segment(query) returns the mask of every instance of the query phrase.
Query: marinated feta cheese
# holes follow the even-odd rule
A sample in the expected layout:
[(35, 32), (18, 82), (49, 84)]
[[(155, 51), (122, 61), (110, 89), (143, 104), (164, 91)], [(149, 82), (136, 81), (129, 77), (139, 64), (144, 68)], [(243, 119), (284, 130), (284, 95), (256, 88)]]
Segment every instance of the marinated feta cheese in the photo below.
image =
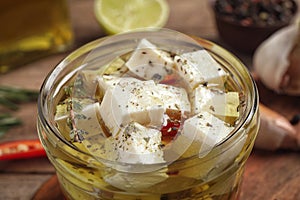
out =
[(194, 141), (200, 141), (199, 156), (201, 157), (205, 156), (213, 147), (227, 137), (231, 133), (234, 128), (230, 126), (226, 123), (208, 112), (202, 112), (186, 120), (183, 125), (183, 130), (182, 134), (187, 137)]
[(150, 116), (157, 116), (156, 122), (158, 122), (157, 126), (159, 126), (163, 121), (162, 115), (164, 111), (162, 102), (158, 99), (154, 99), (149, 95), (149, 91), (146, 90), (147, 86), (150, 87), (154, 87), (155, 83), (152, 81), (140, 81), (136, 79), (132, 78), (122, 78), (116, 86), (106, 91), (102, 102), (100, 108), (100, 114), (105, 124), (112, 134), (112, 135), (116, 135), (118, 131), (132, 121), (135, 121), (141, 124), (150, 124), (151, 120)]
[[(123, 75), (128, 71), (128, 68), (124, 65), (125, 61), (118, 57), (104, 67), (100, 69), (94, 70), (89, 69), (85, 69), (79, 72), (74, 82), (74, 87), (72, 91), (72, 97), (85, 97), (92, 96), (92, 97), (97, 95), (101, 92), (103, 96), (104, 91), (109, 84), (112, 80), (122, 76)], [(102, 84), (98, 85), (99, 79), (103, 79)], [(98, 88), (99, 85), (102, 88)]]
[(137, 48), (126, 63), (126, 65), (132, 73), (145, 80), (154, 80), (157, 82), (163, 80), (166, 75), (172, 73), (172, 69), (174, 65), (173, 59), (172, 59), (170, 54), (164, 51), (160, 50), (153, 44), (147, 40), (146, 39), (142, 39), (139, 44)]
[(100, 107), (100, 113), (105, 124), (112, 133), (114, 135), (123, 127), (130, 122), (134, 121), (144, 125), (159, 127), (162, 127), (164, 116), (166, 109), (171, 109), (181, 111), (190, 112), (190, 105), (188, 97), (185, 90), (183, 88), (179, 88), (172, 86), (166, 86), (154, 83), (154, 81), (142, 81), (132, 78), (122, 78), (114, 87), (106, 91), (106, 92)]
[(223, 119), (228, 122), (233, 123), (233, 121), (239, 117), (238, 106), (239, 108), (240, 103), (239, 96), (238, 92), (225, 92), (219, 89), (210, 88), (200, 85), (193, 91), (192, 100), (191, 98), (192, 106), (192, 113), (198, 114), (199, 112), (206, 111), (211, 113), (218, 117)]
[[(123, 121), (123, 115), (125, 116), (124, 120), (128, 119), (124, 122), (124, 124), (130, 122), (130, 116), (128, 112), (130, 105), (134, 103), (129, 101), (134, 93), (134, 91), (138, 91), (142, 88), (147, 84), (152, 85), (151, 81), (147, 82), (141, 82), (133, 78), (123, 79), (117, 80), (115, 84), (107, 84), (106, 89), (104, 97), (101, 103), (100, 109), (100, 113), (107, 127), (114, 133), (116, 132), (111, 130), (115, 127), (118, 131)], [(142, 96), (140, 97), (146, 98), (146, 96)], [(102, 79), (99, 83), (101, 84)]]
[(126, 163), (138, 163), (147, 164), (160, 163), (164, 162), (163, 156), (163, 152), (161, 148), (161, 132), (155, 129), (147, 128), (135, 122), (131, 122), (114, 137), (115, 139), (113, 143), (114, 144), (114, 148), (117, 152), (118, 161)]
[(94, 135), (100, 135), (104, 138), (102, 139), (106, 138), (106, 137), (102, 128), (101, 127), (99, 120), (100, 114), (99, 115), (99, 110), (100, 106), (98, 102), (92, 104), (84, 106), (81, 111), (77, 113), (75, 113), (75, 125), (77, 129), (82, 130), (84, 134), (89, 135), (85, 137), (90, 137)]
[(163, 100), (164, 106), (167, 109), (176, 110), (180, 111), (184, 113), (190, 113), (191, 111), (191, 106), (187, 93), (185, 89), (168, 85), (160, 84), (156, 84), (156, 90), (159, 92), (153, 94), (156, 95), (160, 95), (155, 97)]
[[(84, 177), (88, 172), (88, 178), (82, 185), (91, 191), (102, 190), (102, 186), (111, 190), (116, 199), (119, 194), (121, 199), (126, 199), (123, 194), (129, 191), (133, 193), (146, 194), (142, 199), (161, 199), (161, 195), (146, 196), (157, 190), (162, 190), (172, 198), (180, 190), (188, 192), (191, 185), (200, 180), (205, 180), (215, 176), (216, 172), (221, 173), (236, 162), (248, 141), (247, 134), (239, 134), (234, 132), (237, 123), (243, 110), (239, 89), (234, 83), (233, 78), (227, 74), (224, 68), (206, 51), (200, 47), (192, 52), (186, 52), (192, 48), (174, 50), (171, 46), (169, 51), (162, 49), (155, 43), (146, 39), (137, 40), (137, 48), (132, 50), (116, 52), (103, 59), (99, 59), (71, 74), (68, 81), (60, 84), (61, 90), (57, 91), (55, 120), (57, 127), (65, 139), (78, 149), (81, 153), (74, 153), (74, 158), (63, 158), (61, 163), (80, 177), (83, 170)], [(225, 139), (229, 137), (234, 137), (234, 144)], [(110, 61), (107, 60), (115, 55), (118, 55)], [(82, 160), (89, 165), (82, 165)]]
[[(82, 99), (74, 98), (72, 99), (68, 99), (61, 105), (57, 106), (55, 120), (57, 124), (59, 129), (64, 130), (70, 133), (71, 127), (76, 128), (77, 132), (81, 132), (80, 133), (82, 137), (90, 137), (96, 134), (100, 138), (105, 139), (106, 136), (102, 128), (99, 120), (100, 116), (99, 110), (100, 108), (99, 102), (95, 102), (91, 100), (87, 99)], [(73, 138), (74, 136), (72, 132), (70, 134), (65, 136), (68, 138)], [(72, 116), (69, 112), (71, 106), (73, 111)], [(68, 123), (65, 122), (68, 121)]]
[(107, 90), (108, 89), (113, 89), (116, 84), (120, 81), (120, 78), (108, 75), (104, 75), (100, 77), (97, 77), (97, 79), (100, 90), (104, 91), (103, 92), (104, 94)]
[(176, 64), (177, 70), (181, 77), (183, 77), (188, 84), (191, 89), (195, 88), (201, 84), (209, 84), (217, 86), (222, 87), (224, 86), (224, 82), (226, 79), (227, 74), (215, 60), (211, 56), (207, 51), (203, 50), (199, 50), (197, 51), (191, 52), (180, 55), (175, 56), (174, 61)]
[[(247, 135), (237, 134), (236, 139), (235, 137), (236, 141), (233, 145), (225, 145), (220, 149), (214, 151), (213, 154), (214, 155), (222, 154), (222, 156), (211, 156), (210, 159), (206, 159), (206, 157), (200, 158), (198, 159), (203, 160), (200, 165), (194, 164), (196, 165), (190, 164), (191, 165), (195, 167), (189, 167), (179, 172), (180, 176), (188, 177), (196, 179), (208, 179), (212, 177), (221, 172), (233, 163), (234, 161), (238, 162), (241, 160), (238, 160), (238, 156), (241, 152), (245, 144), (247, 139)], [(195, 155), (194, 154), (193, 150), (199, 149), (199, 142), (194, 141), (188, 151), (192, 148), (192, 154), (189, 154), (189, 156)], [(199, 163), (199, 161), (196, 161), (196, 163)]]
[[(183, 131), (179, 139), (183, 140), (185, 144), (186, 143), (191, 143), (191, 144), (182, 156), (187, 157), (192, 156), (198, 153), (199, 159), (204, 161), (193, 161), (189, 164), (194, 167), (188, 167), (180, 171), (179, 174), (180, 176), (193, 178), (198, 179), (205, 179), (209, 177), (213, 171), (222, 170), (227, 167), (240, 152), (244, 144), (245, 140), (243, 139), (231, 147), (227, 147), (226, 152), (225, 149), (217, 150), (220, 152), (214, 152), (215, 155), (219, 153), (224, 150), (228, 155), (221, 158), (219, 156), (213, 156), (209, 159), (206, 159), (206, 155), (211, 154), (213, 148), (220, 142), (228, 136), (230, 135), (234, 128), (229, 126), (223, 121), (208, 112), (202, 112), (184, 121)], [(179, 145), (183, 143), (178, 141)], [(202, 164), (199, 166), (199, 162)], [(194, 162), (196, 164), (192, 164)]]

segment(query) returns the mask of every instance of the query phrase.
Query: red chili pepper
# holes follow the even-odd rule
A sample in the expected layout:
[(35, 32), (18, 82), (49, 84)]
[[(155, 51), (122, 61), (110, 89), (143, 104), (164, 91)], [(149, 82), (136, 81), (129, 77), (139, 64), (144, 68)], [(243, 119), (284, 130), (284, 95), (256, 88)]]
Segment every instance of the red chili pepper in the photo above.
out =
[(161, 128), (162, 138), (163, 141), (168, 142), (172, 140), (176, 135), (178, 132), (178, 130), (180, 126), (180, 122), (178, 120), (174, 120), (168, 119), (167, 121), (167, 125)]
[(173, 75), (166, 75), (162, 81), (160, 81), (160, 83), (170, 85), (176, 85), (176, 83), (181, 79), (177, 79), (179, 78), (177, 77), (176, 76), (172, 74)]
[(46, 156), (45, 150), (39, 140), (19, 140), (17, 141), (6, 142), (1, 144), (0, 145), (0, 160), (4, 160), (21, 159), (37, 157)]

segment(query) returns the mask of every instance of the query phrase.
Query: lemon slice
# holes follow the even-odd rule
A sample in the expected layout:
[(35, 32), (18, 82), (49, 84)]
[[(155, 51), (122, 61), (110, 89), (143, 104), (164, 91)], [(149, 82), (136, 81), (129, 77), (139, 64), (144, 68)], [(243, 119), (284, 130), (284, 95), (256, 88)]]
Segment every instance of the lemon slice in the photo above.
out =
[(168, 19), (169, 13), (169, 6), (166, 0), (95, 0), (94, 10), (96, 18), (108, 34), (115, 34), (141, 28), (158, 28), (163, 27), (166, 23)]

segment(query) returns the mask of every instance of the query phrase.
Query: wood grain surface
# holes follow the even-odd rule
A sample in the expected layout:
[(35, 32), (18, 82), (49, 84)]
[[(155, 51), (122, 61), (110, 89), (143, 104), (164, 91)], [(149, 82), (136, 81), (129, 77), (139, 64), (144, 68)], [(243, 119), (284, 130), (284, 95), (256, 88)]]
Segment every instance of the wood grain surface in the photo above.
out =
[[(300, 199), (300, 152), (284, 151), (268, 152), (264, 151), (254, 150), (246, 164), (245, 173), (240, 200), (296, 200)], [(46, 75), (54, 68), (57, 63), (73, 50), (86, 43), (106, 35), (105, 34), (95, 19), (93, 12), (93, 0), (69, 0), (69, 5), (73, 28), (75, 36), (75, 41), (73, 47), (68, 52), (52, 55), (23, 66), (6, 74), (0, 76), (0, 85), (6, 85), (39, 90)], [(46, 157), (26, 160), (0, 161), (0, 200), (28, 200), (33, 198), (38, 199), (58, 199), (62, 198), (57, 182), (54, 169)], [(190, 0), (186, 1), (178, 0), (168, 0), (171, 10), (169, 20), (166, 27), (172, 29), (188, 34), (211, 40), (223, 46), (236, 54), (248, 67), (251, 71), (251, 55), (244, 55), (231, 49), (218, 38), (218, 34), (216, 30), (212, 12), (208, 1), (198, 0)], [(11, 129), (7, 134), (0, 138), (0, 142), (23, 139), (30, 139), (37, 138), (36, 127), (36, 119), (37, 115), (36, 102), (21, 105), (21, 109), (12, 113), (17, 117), (21, 118), (23, 122), (22, 126)], [(275, 94), (259, 83), (259, 88), (262, 102), (290, 118), (295, 114), (300, 112), (299, 97), (293, 97)], [(0, 108), (0, 113), (4, 110)]]

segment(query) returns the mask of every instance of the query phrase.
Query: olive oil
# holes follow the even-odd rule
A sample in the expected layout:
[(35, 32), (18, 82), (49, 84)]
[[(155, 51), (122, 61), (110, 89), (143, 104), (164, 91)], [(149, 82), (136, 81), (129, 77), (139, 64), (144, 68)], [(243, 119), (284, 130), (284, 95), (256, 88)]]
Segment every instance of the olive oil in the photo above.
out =
[(67, 0), (62, 0), (1, 0), (0, 5), (0, 22), (1, 26), (0, 37), (0, 73), (4, 73), (12, 69), (49, 54), (66, 50), (73, 40), (73, 35), (68, 13)]

